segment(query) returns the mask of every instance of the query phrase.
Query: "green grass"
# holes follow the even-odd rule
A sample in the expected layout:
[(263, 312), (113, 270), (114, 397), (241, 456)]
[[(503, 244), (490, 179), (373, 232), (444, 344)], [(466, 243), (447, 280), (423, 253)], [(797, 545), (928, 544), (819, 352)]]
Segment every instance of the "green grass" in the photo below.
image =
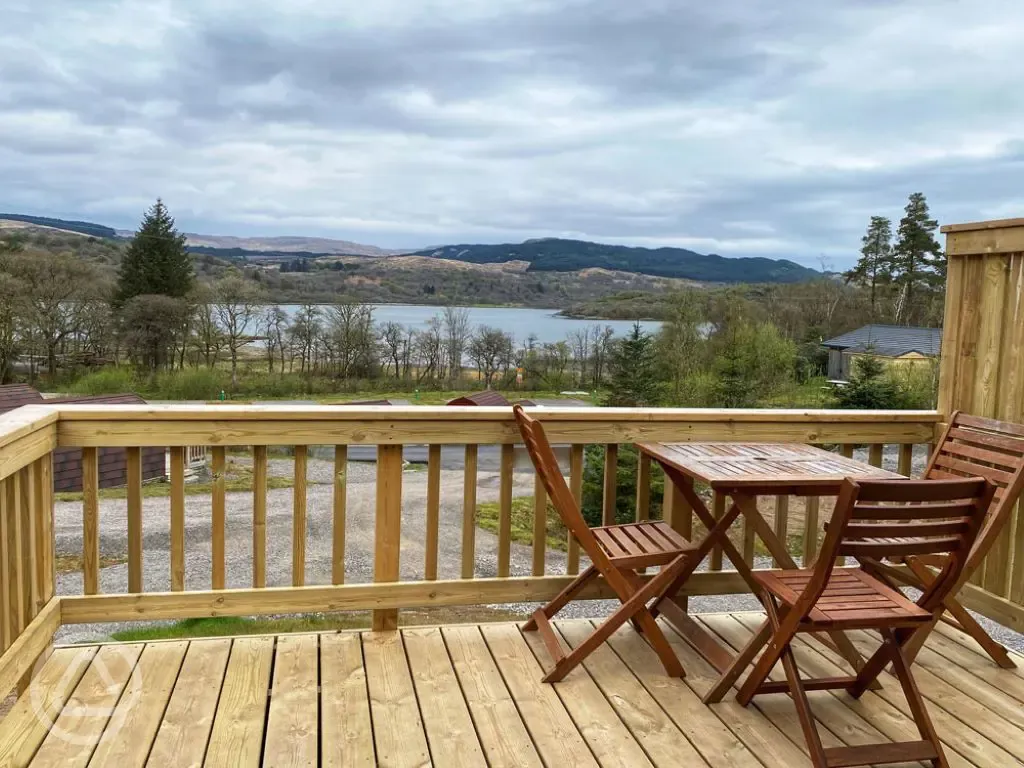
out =
[[(126, 630), (113, 633), (111, 639), (120, 642), (145, 642), (155, 640), (263, 634), (282, 634), (298, 632), (319, 632), (370, 628), (370, 612), (353, 612), (332, 614), (310, 614), (288, 617), (260, 618), (236, 617), (213, 617), (184, 619), (169, 625), (152, 626)], [(399, 612), (400, 625), (433, 625), (521, 620), (525, 615), (507, 610), (478, 607), (454, 607), (429, 609), (405, 609)]]
[[(513, 498), (511, 514), (511, 540), (518, 543), (529, 545), (533, 544), (534, 500), (532, 496)], [(567, 549), (567, 530), (553, 507), (548, 503), (547, 510), (546, 543), (549, 548), (563, 551)], [(499, 530), (499, 521), (500, 505), (496, 502), (478, 504), (476, 518), (477, 526), (496, 534)]]
[[(252, 469), (229, 461), (224, 489), (228, 492), (249, 492), (253, 490)], [(142, 486), (142, 498), (169, 498), (171, 486), (165, 479), (147, 483)], [(210, 495), (214, 487), (212, 481), (194, 483), (185, 483), (184, 488), (185, 495)], [(267, 490), (293, 487), (294, 483), (293, 477), (281, 476), (267, 476)], [(100, 489), (99, 499), (127, 499), (127, 487)], [(65, 502), (83, 501), (83, 492), (60, 492), (55, 494), (55, 500)]]

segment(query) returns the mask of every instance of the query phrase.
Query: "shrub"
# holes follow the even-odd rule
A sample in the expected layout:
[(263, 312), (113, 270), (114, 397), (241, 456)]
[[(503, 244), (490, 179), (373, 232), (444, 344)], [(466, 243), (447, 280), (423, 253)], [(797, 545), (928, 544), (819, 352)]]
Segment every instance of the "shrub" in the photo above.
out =
[(73, 394), (90, 395), (121, 394), (135, 391), (138, 385), (130, 368), (112, 366), (91, 372), (77, 379), (68, 387), (68, 391)]
[[(590, 527), (602, 525), (603, 494), (605, 447), (600, 445), (588, 445), (585, 450), (582, 514)], [(616, 486), (616, 524), (633, 522), (635, 518), (637, 484), (638, 452), (633, 446), (624, 444), (619, 446)], [(653, 519), (660, 518), (664, 488), (664, 472), (652, 465), (649, 515)]]
[(155, 399), (176, 400), (194, 400), (207, 401), (219, 399), (220, 392), (230, 390), (230, 377), (229, 372), (206, 368), (189, 368), (189, 369), (160, 372), (154, 375), (146, 392)]

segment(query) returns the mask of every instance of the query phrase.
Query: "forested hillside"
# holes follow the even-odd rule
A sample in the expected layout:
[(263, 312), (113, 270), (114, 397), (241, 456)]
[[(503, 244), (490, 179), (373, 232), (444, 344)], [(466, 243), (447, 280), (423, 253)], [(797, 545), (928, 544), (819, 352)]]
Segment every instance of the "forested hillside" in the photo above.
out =
[(416, 255), (480, 263), (501, 263), (509, 261), (528, 261), (530, 271), (570, 271), (599, 268), (678, 278), (704, 282), (797, 282), (814, 278), (819, 275), (816, 271), (790, 261), (764, 258), (727, 258), (714, 254), (702, 254), (682, 248), (663, 248), (651, 249), (554, 238), (526, 240), (520, 244), (480, 245), (467, 244), (446, 246), (419, 251)]

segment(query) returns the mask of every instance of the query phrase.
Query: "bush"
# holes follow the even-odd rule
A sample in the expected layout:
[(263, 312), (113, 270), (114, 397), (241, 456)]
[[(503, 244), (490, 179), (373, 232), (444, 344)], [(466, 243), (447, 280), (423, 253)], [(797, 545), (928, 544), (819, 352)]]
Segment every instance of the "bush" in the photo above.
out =
[(84, 395), (94, 395), (121, 394), (135, 391), (138, 385), (130, 368), (112, 366), (91, 372), (77, 379), (67, 388), (69, 393)]
[(190, 368), (184, 370), (164, 371), (154, 375), (147, 389), (147, 394), (155, 399), (172, 400), (194, 400), (207, 401), (219, 399), (220, 392), (230, 390), (230, 375), (227, 371), (205, 368)]
[[(600, 445), (589, 445), (585, 449), (582, 513), (588, 525), (592, 527), (602, 525), (605, 447)], [(632, 446), (624, 444), (619, 446), (616, 486), (616, 524), (632, 522), (635, 518), (637, 483), (638, 451)], [(652, 466), (649, 515), (653, 519), (660, 518), (664, 488), (664, 473), (656, 466)]]

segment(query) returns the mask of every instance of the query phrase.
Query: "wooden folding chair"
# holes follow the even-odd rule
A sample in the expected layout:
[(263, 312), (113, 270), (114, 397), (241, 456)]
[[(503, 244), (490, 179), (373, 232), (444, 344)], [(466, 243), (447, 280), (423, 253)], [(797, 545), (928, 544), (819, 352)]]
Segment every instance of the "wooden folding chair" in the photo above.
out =
[[(556, 457), (539, 422), (527, 415), (520, 404), (512, 406), (518, 425), (532, 461), (552, 503), (565, 525), (589, 557), (592, 564), (547, 605), (536, 611), (524, 627), (526, 631), (539, 631), (554, 662), (554, 668), (543, 678), (546, 683), (560, 680), (601, 644), (626, 621), (631, 621), (656, 652), (669, 675), (673, 677), (684, 677), (684, 669), (647, 607), (648, 603), (659, 598), (689, 566), (691, 572), (696, 565), (689, 556), (696, 548), (665, 522), (655, 521), (632, 524), (589, 528), (559, 469)], [(599, 574), (623, 604), (574, 650), (568, 653), (559, 641), (549, 621), (586, 585)], [(635, 570), (660, 565), (660, 571), (645, 584)]]
[[(923, 477), (930, 480), (947, 479), (958, 477), (981, 476), (991, 480), (997, 487), (994, 503), (964, 567), (963, 582), (971, 577), (985, 561), (1011, 517), (1024, 489), (1024, 426), (954, 412), (936, 450), (931, 457)], [(956, 592), (952, 592), (944, 602), (945, 614), (937, 617), (974, 638), (999, 667), (1010, 669), (1016, 666), (1004, 647), (990, 636), (978, 622), (956, 598)], [(890, 568), (876, 562), (873, 571), (893, 585), (900, 584), (923, 589), (935, 579), (933, 569), (942, 569), (946, 563), (943, 556), (910, 556), (887, 558), (890, 563), (907, 566), (907, 570)], [(907, 650), (908, 659), (913, 660), (929, 633), (921, 632)]]
[[(756, 694), (787, 692), (792, 696), (814, 767), (849, 766), (896, 762), (930, 761), (935, 767), (948, 764), (911, 672), (905, 649), (918, 633), (928, 633), (950, 592), (959, 585), (966, 561), (992, 501), (996, 486), (982, 477), (931, 481), (845, 481), (816, 563), (808, 569), (754, 572), (768, 619), (705, 700), (717, 701), (764, 646), (764, 650), (738, 691), (737, 700), (745, 707)], [(806, 694), (807, 690), (844, 689), (859, 698), (890, 662), (906, 696), (911, 714), (922, 736), (919, 741), (824, 749), (821, 743)], [(790, 644), (799, 632), (879, 630), (883, 642), (855, 676), (802, 680)], [(928, 556), (944, 554), (944, 565), (915, 603), (861, 568), (836, 568), (837, 556), (876, 561), (891, 556)], [(766, 682), (769, 673), (781, 659), (787, 680)]]

